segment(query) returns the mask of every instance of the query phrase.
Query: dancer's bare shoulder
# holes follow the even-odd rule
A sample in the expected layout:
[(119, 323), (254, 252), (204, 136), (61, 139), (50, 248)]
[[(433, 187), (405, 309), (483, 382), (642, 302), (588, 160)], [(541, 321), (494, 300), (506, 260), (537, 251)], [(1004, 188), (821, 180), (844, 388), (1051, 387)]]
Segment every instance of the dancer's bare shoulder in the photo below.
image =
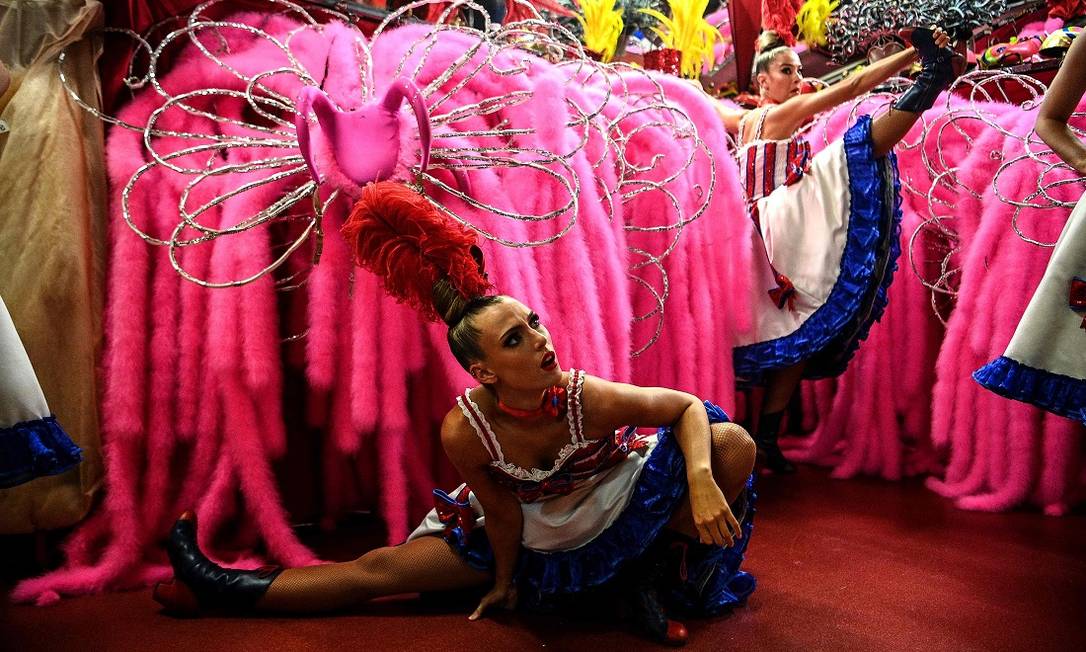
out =
[(468, 466), (485, 466), (489, 464), (490, 457), (483, 444), (467, 417), (459, 407), (453, 407), (446, 415), (442, 422), (440, 434), (442, 445), (447, 455), (456, 467), (460, 468), (462, 464)]

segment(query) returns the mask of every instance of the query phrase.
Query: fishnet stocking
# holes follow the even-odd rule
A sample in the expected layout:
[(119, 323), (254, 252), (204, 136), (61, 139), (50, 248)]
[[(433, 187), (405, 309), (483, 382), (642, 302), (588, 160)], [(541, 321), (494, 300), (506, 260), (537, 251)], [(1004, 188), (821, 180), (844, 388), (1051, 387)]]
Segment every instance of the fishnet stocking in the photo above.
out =
[(742, 490), (753, 469), (757, 450), (754, 442), (745, 429), (734, 423), (711, 424), (712, 441), (711, 454), (714, 477), (729, 502), (733, 502)]
[(257, 606), (259, 611), (302, 613), (323, 612), (352, 607), (375, 598), (398, 594), (471, 588), (491, 581), (490, 575), (472, 568), (455, 553), (444, 540), (437, 537), (424, 537), (393, 547), (378, 548), (353, 561), (290, 569), (286, 570), (276, 578)]
[[(710, 455), (714, 478), (728, 502), (732, 503), (740, 494), (754, 466), (757, 450), (754, 442), (745, 429), (734, 423), (717, 423), (710, 426), (712, 439)], [(694, 524), (689, 501), (683, 499), (668, 524), (668, 528), (686, 535), (694, 539), (698, 539), (698, 533)]]

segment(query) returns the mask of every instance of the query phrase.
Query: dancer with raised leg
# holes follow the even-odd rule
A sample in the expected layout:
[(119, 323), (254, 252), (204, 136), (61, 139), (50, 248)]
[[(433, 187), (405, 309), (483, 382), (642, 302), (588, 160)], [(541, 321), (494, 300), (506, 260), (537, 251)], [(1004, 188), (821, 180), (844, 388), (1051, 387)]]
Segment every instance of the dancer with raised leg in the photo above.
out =
[[(763, 105), (747, 112), (719, 108), (724, 125), (739, 138), (738, 162), (756, 234), (767, 255), (755, 258), (753, 287), (754, 327), (733, 353), (737, 379), (766, 387), (754, 438), (768, 468), (777, 473), (793, 473), (794, 465), (784, 456), (777, 442), (783, 414), (801, 378), (820, 378), (840, 375), (873, 322), (880, 318), (899, 252), (898, 233), (900, 214), (894, 147), (955, 77), (953, 52), (948, 46), (948, 36), (938, 29), (914, 29), (909, 37), (914, 47), (884, 59), (818, 92), (801, 95), (802, 71), (798, 55), (770, 31), (760, 36), (753, 74)], [(879, 117), (862, 116), (841, 138), (812, 158), (810, 145), (796, 134), (813, 116), (864, 95), (918, 59), (923, 67), (914, 84)]]
[[(750, 483), (756, 448), (747, 433), (716, 407), (683, 392), (610, 382), (576, 370), (564, 370), (540, 316), (512, 297), (488, 294), (474, 237), (436, 211), (425, 198), (400, 184), (384, 182), (368, 186), (343, 230), (362, 265), (383, 272), (386, 289), (447, 323), (449, 350), (479, 385), (465, 391), (441, 424), (441, 440), (448, 457), (467, 483), (448, 493), (435, 491), (435, 508), (403, 545), (374, 549), (354, 561), (293, 569), (231, 570), (212, 563), (196, 545), (196, 516), (187, 513), (176, 522), (167, 545), (176, 581), (156, 587), (155, 598), (170, 610), (194, 613), (208, 610), (233, 614), (314, 613), (354, 607), (381, 596), (490, 586), (470, 617), (477, 619), (493, 608), (511, 608), (520, 598), (534, 605), (618, 585), (644, 632), (656, 641), (679, 646), (686, 641), (685, 627), (665, 615), (663, 604), (689, 613), (716, 614), (742, 602), (754, 587), (753, 577), (739, 570), (753, 522)], [(384, 194), (382, 205), (399, 204), (395, 215), (364, 207), (376, 194)], [(660, 427), (646, 436), (635, 427)], [(388, 240), (389, 231), (407, 235)]]

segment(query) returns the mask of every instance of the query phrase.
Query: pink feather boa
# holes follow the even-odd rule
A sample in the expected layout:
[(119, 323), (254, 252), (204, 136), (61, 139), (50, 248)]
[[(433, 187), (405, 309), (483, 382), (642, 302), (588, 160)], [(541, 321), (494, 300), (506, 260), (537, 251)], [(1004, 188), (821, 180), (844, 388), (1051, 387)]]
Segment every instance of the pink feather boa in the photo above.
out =
[[(108, 490), (104, 506), (68, 541), (68, 566), (17, 586), (13, 599), (46, 603), (64, 596), (145, 584), (170, 576), (158, 543), (178, 510), (195, 506), (201, 514), (201, 545), (233, 563), (253, 566), (250, 538), (228, 539), (224, 524), (238, 519), (278, 563), (302, 565), (318, 561), (292, 533), (272, 469), (286, 452), (286, 424), (280, 400), (286, 370), (301, 367), (307, 394), (289, 397), (291, 411), (304, 412), (311, 426), (324, 429), (325, 525), (354, 507), (377, 507), (395, 543), (428, 508), (430, 489), (456, 480), (437, 443), (437, 428), (455, 393), (471, 381), (448, 354), (443, 331), (383, 295), (371, 274), (352, 268), (346, 246), (331, 235), (308, 282), (284, 301), (267, 279), (240, 288), (206, 291), (176, 277), (162, 249), (151, 249), (117, 219), (112, 224), (102, 411)], [(970, 149), (962, 139), (946, 141), (946, 155), (958, 161), (963, 184), (986, 189), (978, 198), (960, 189), (941, 191), (953, 202), (962, 238), (960, 296), (946, 329), (931, 314), (929, 293), (904, 263), (891, 290), (890, 307), (845, 375), (803, 388), (808, 435), (791, 453), (798, 459), (833, 466), (836, 477), (872, 474), (891, 479), (935, 471), (929, 486), (969, 509), (1005, 509), (1028, 502), (1061, 514), (1081, 495), (1084, 472), (1081, 427), (990, 395), (971, 382), (969, 373), (1001, 352), (1047, 260), (1048, 251), (1025, 245), (1008, 230), (1008, 209), (988, 188), (996, 166), (988, 153), (1014, 144), (990, 129)], [(686, 227), (665, 266), (671, 284), (659, 342), (638, 358), (629, 354), (654, 334), (654, 320), (632, 321), (656, 305), (642, 283), (627, 276), (631, 246), (659, 254), (675, 234), (624, 229), (668, 222), (674, 210), (658, 196), (641, 195), (623, 205), (614, 159), (595, 165), (603, 150), (597, 138), (570, 162), (581, 183), (576, 227), (552, 246), (518, 250), (483, 242), (491, 278), (502, 291), (527, 301), (550, 323), (561, 362), (615, 380), (677, 387), (736, 409), (731, 353), (736, 333), (749, 327), (750, 228), (735, 166), (714, 109), (697, 90), (677, 79), (654, 77), (692, 121), (709, 150), (671, 188), (689, 213), (716, 180), (705, 215)], [(540, 60), (525, 76), (478, 74), (450, 99), (446, 110), (504, 90), (532, 88), (536, 99), (504, 114), (514, 125), (539, 125), (521, 146), (561, 150), (581, 137), (554, 125), (567, 96), (603, 98), (601, 83), (567, 84), (566, 73)], [(186, 269), (213, 280), (246, 276), (267, 263), (276, 233), (267, 228), (187, 250), (181, 259)], [(555, 188), (524, 170), (489, 169), (471, 172), (472, 191), (496, 206), (528, 212), (555, 205)], [(173, 222), (183, 183), (157, 171), (136, 187), (132, 201), (140, 227), (162, 237)], [(190, 50), (161, 79), (175, 92), (204, 87), (238, 88), (238, 80)], [(107, 144), (115, 214), (125, 182), (146, 159), (139, 135), (115, 128)], [(300, 31), (292, 41), (297, 58), (311, 71), (323, 71), (344, 28), (331, 25), (322, 34)], [(639, 165), (680, 154), (674, 133), (648, 127), (632, 140), (625, 155)], [(200, 218), (211, 226), (226, 226), (253, 212), (286, 186), (280, 184), (249, 192)], [(373, 43), (376, 79), (389, 82), (393, 64), (424, 28), (404, 27)], [(227, 60), (250, 74), (283, 57), (266, 45), (237, 35)], [(516, 240), (546, 236), (556, 225), (516, 223), (476, 212), (472, 222)], [(464, 49), (458, 35), (440, 43), (416, 77), (423, 84), (441, 74)], [(326, 76), (324, 89), (345, 107), (357, 101), (359, 87), (350, 74)], [(918, 148), (900, 153), (902, 178), (915, 188), (929, 183)], [(184, 130), (239, 130), (174, 110), (160, 124)], [(154, 92), (144, 92), (123, 110), (121, 118), (141, 124), (162, 102)], [(922, 200), (906, 195), (903, 246), (927, 209)], [(996, 109), (1018, 133), (1029, 128), (1032, 115), (1006, 106)], [(296, 26), (285, 17), (269, 16), (263, 29), (283, 35)], [(266, 82), (288, 98), (296, 95), (298, 82), (276, 76)], [(326, 216), (325, 232), (341, 221), (348, 206), (339, 201)], [(1053, 239), (1062, 222), (1050, 217), (1037, 223), (1037, 231)], [(846, 127), (843, 113), (830, 121), (824, 136), (835, 139)], [(193, 192), (189, 207), (219, 191), (213, 182)], [(626, 118), (630, 129), (655, 119), (648, 111)], [(648, 267), (638, 277), (659, 290), (663, 281)], [(282, 345), (281, 337), (307, 330), (304, 344)], [(633, 91), (650, 88), (644, 76), (625, 78)], [(604, 108), (604, 118), (624, 110), (616, 96)], [(439, 198), (467, 215), (473, 210), (452, 197)], [(472, 137), (449, 136), (444, 143), (472, 145)], [(1028, 185), (1036, 172), (1020, 171), (1014, 181)], [(486, 123), (477, 115), (463, 130)]]

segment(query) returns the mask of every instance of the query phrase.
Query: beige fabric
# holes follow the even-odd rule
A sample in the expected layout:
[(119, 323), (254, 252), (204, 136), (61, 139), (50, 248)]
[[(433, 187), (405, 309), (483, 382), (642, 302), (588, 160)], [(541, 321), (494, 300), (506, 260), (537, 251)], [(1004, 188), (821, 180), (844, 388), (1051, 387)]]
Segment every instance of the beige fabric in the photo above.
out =
[(0, 117), (11, 131), (0, 135), (0, 289), (51, 409), (73, 440), (84, 450), (84, 462), (71, 472), (37, 480), (0, 492), (0, 534), (66, 527), (79, 521), (86, 513), (102, 478), (97, 412), (95, 369), (101, 337), (103, 250), (106, 198), (102, 123), (72, 102), (58, 79), (56, 60), (61, 50), (69, 45), (67, 73), (82, 97), (96, 105), (99, 92), (96, 64), (100, 46), (83, 35), (102, 24), (102, 7), (96, 0), (0, 0), (0, 58), (11, 71), (11, 86), (0, 99)]

